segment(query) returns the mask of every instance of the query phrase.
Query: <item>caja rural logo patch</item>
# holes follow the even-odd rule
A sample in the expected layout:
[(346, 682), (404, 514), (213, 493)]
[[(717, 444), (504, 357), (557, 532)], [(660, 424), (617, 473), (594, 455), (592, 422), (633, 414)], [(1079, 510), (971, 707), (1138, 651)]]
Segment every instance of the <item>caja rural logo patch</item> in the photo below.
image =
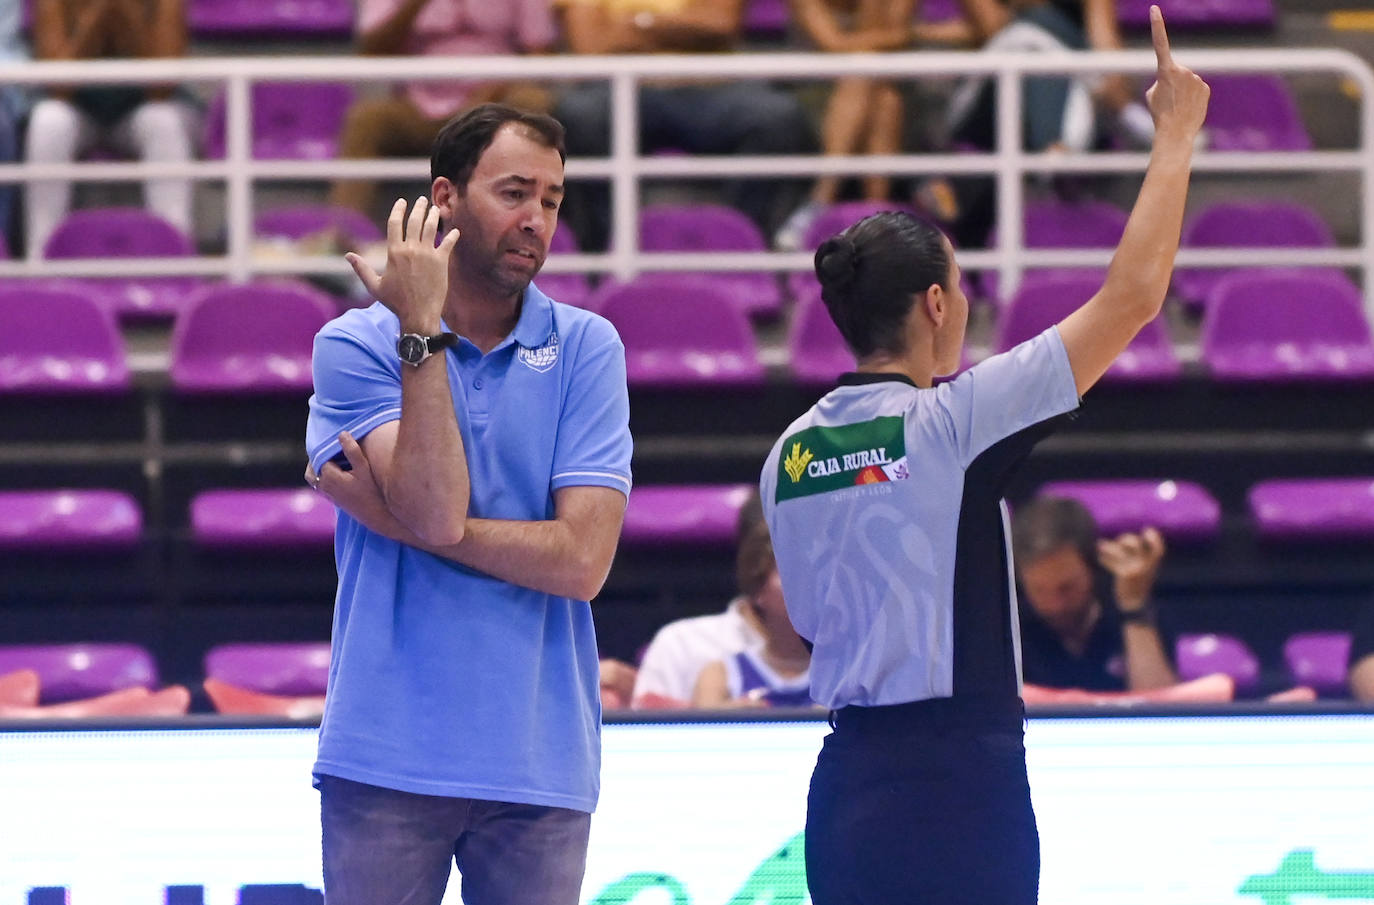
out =
[(900, 416), (886, 416), (861, 423), (836, 427), (810, 427), (787, 438), (783, 445), (784, 456), (780, 457), (776, 500), (780, 501), (861, 485), (908, 479), (909, 475), (905, 451), (903, 420)]

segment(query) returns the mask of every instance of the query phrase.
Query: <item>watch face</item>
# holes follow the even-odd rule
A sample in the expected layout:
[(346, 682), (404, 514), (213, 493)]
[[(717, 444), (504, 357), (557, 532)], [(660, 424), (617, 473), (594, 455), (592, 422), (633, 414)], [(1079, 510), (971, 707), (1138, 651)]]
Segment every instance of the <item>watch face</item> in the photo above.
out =
[(427, 352), (427, 345), (423, 337), (412, 334), (401, 335), (398, 345), (398, 354), (401, 359), (409, 363), (417, 363), (423, 360)]

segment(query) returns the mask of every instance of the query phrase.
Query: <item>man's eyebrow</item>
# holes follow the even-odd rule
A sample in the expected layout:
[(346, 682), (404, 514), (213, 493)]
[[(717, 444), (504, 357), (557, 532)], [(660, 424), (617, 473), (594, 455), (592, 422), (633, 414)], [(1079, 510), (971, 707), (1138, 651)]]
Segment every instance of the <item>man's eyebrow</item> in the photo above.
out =
[[(536, 187), (538, 181), (534, 178), (522, 176), (517, 174), (508, 174), (496, 180), (499, 183), (514, 183), (524, 187)], [(553, 184), (548, 187), (549, 191), (562, 196), (565, 192), (565, 187), (561, 184)]]

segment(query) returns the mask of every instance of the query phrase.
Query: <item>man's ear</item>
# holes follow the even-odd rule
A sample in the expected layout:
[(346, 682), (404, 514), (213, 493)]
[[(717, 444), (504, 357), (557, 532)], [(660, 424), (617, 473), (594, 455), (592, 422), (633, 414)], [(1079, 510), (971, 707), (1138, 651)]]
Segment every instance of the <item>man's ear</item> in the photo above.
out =
[(434, 179), (431, 188), (431, 203), (438, 208), (443, 222), (450, 225), (454, 212), (454, 208), (461, 195), (455, 184), (446, 177), (441, 176)]
[(948, 302), (945, 292), (939, 284), (933, 284), (924, 292), (924, 302), (926, 313), (936, 328), (942, 326), (948, 309)]

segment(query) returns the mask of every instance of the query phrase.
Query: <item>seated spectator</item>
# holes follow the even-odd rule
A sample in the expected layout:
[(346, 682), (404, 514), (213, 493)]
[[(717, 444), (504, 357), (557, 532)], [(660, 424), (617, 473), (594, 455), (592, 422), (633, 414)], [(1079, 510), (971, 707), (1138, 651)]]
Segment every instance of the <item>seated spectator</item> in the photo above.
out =
[(1175, 684), (1178, 680), (1158, 625), (1151, 592), (1166, 548), (1163, 539), (1154, 528), (1101, 541), (1093, 517), (1078, 501), (1041, 497), (1017, 508), (1013, 522), (1013, 550), (1019, 589), (1023, 677), (1026, 683), (1056, 688), (1075, 688), (1093, 691), (1143, 691)]
[[(641, 83), (638, 99), (639, 151), (646, 152), (674, 149), (694, 154), (804, 154), (816, 151), (815, 135), (798, 99), (757, 79), (742, 80)], [(557, 0), (563, 33), (570, 51), (580, 54), (680, 52), (728, 52), (739, 45), (744, 0)], [(610, 149), (610, 88), (604, 81), (570, 87), (559, 99), (554, 113), (566, 126), (568, 155), (579, 158), (607, 156)], [(805, 182), (751, 178), (729, 183), (729, 201), (751, 217), (766, 235), (772, 235), (805, 195)], [(569, 184), (563, 214), (585, 251), (605, 249), (610, 227), (609, 187), (604, 180)]]
[[(1119, 75), (1093, 78), (1030, 77), (1023, 80), (1023, 147), (1029, 151), (1085, 151), (1103, 142), (1110, 132), (1099, 126), (1098, 110), (1104, 114), (1103, 120), (1125, 143), (1147, 150), (1153, 141), (1153, 120), (1143, 103), (1133, 97), (1130, 81)], [(1021, 51), (1114, 50), (1122, 48), (1115, 0), (959, 0), (975, 37), (985, 52)], [(914, 201), (949, 226), (956, 244), (966, 247), (984, 246), (995, 216), (995, 182), (989, 177), (969, 177), (950, 180), (937, 179), (921, 182)], [(996, 148), (996, 90), (993, 78), (966, 80), (951, 100), (949, 115), (950, 141), (955, 145), (991, 151)]]
[(1366, 703), (1374, 703), (1374, 602), (1370, 602), (1362, 611), (1354, 635), (1350, 658), (1349, 682), (1351, 693), (1357, 700)]
[(721, 613), (677, 620), (666, 625), (657, 632), (642, 657), (633, 693), (633, 706), (638, 709), (690, 707), (698, 677), (707, 664), (727, 658), (744, 649), (761, 645), (764, 640), (764, 628), (756, 609), (751, 604), (748, 588), (759, 589), (774, 569), (771, 545), (761, 546), (757, 539), (760, 532), (767, 538), (759, 499), (756, 493), (741, 508), (738, 523), (739, 544), (736, 556), (736, 577), (739, 593)]
[[(53, 89), (33, 107), (28, 130), (26, 160), (36, 163), (66, 163), (99, 145), (149, 161), (180, 162), (193, 158), (195, 110), (189, 99), (180, 96), (174, 86), (119, 85)], [(183, 0), (37, 0), (32, 37), (38, 58), (47, 60), (180, 57), (187, 51), (187, 33)], [(39, 257), (49, 236), (68, 212), (73, 191), (70, 180), (45, 180), (31, 183), (27, 194), (26, 238), (29, 257)], [(189, 235), (193, 234), (191, 181), (179, 177), (152, 179), (145, 184), (146, 203), (156, 213)]]
[(750, 567), (740, 573), (740, 589), (761, 630), (762, 642), (706, 664), (697, 679), (692, 697), (693, 706), (700, 708), (776, 707), (802, 707), (811, 705), (809, 673), (810, 651), (790, 622), (766, 524), (760, 523), (740, 538), (740, 559)]
[[(896, 51), (912, 45), (915, 0), (791, 0), (793, 16), (813, 45), (821, 51), (839, 53)], [(903, 128), (903, 100), (895, 82), (851, 75), (837, 80), (828, 101), (821, 126), (822, 153), (832, 156), (856, 154), (899, 154)], [(838, 200), (842, 179), (838, 176), (821, 176), (814, 185), (808, 202), (792, 213), (774, 241), (779, 249), (794, 250), (801, 248), (808, 227), (818, 214)], [(890, 197), (892, 179), (886, 175), (871, 175), (863, 178), (863, 199), (882, 202)]]
[[(359, 52), (368, 55), (456, 56), (536, 53), (548, 50), (556, 39), (549, 0), (514, 0), (508, 3), (485, 0), (360, 0), (357, 22)], [(426, 80), (399, 87), (389, 97), (357, 101), (350, 109), (339, 141), (341, 158), (426, 157), (443, 123), (461, 111), (491, 101), (546, 113), (551, 103), (546, 92), (532, 84), (519, 82), (440, 81)], [(333, 187), (329, 201), (371, 215), (376, 185), (366, 181), (343, 181)]]

